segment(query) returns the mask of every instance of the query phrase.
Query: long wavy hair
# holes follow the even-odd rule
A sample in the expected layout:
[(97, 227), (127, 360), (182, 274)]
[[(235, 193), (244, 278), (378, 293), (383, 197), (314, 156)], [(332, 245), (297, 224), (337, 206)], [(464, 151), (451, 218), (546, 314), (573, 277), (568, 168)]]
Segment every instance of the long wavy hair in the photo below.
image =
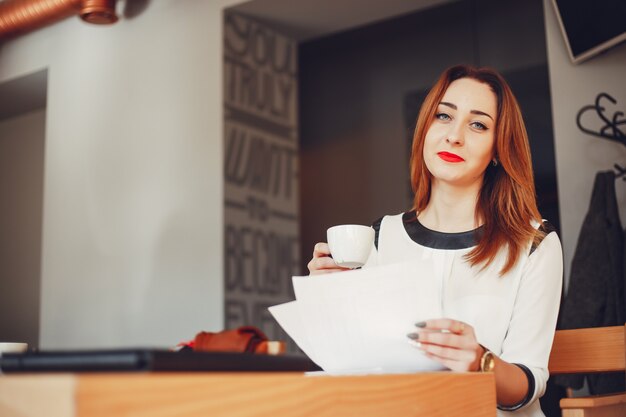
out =
[(495, 136), (494, 153), (499, 163), (494, 167), (491, 163), (486, 170), (475, 213), (477, 223), (483, 221), (483, 228), (475, 248), (465, 256), (472, 266), (481, 264), (483, 268), (494, 259), (501, 249), (508, 248), (507, 260), (500, 272), (502, 276), (514, 266), (523, 250), (527, 249), (530, 242), (536, 241), (542, 236), (532, 224), (532, 221), (541, 222), (541, 216), (537, 207), (530, 149), (526, 130), (519, 106), (509, 86), (500, 74), (489, 68), (480, 68), (464, 65), (458, 65), (445, 70), (428, 94), (420, 110), (414, 134), (410, 164), (412, 188), (415, 194), (413, 207), (418, 213), (426, 208), (430, 200), (432, 175), (427, 168), (423, 156), (424, 141), (427, 132), (433, 122), (438, 107), (448, 87), (453, 81), (463, 78), (473, 79), (489, 86), (497, 98), (497, 114), (495, 126)]

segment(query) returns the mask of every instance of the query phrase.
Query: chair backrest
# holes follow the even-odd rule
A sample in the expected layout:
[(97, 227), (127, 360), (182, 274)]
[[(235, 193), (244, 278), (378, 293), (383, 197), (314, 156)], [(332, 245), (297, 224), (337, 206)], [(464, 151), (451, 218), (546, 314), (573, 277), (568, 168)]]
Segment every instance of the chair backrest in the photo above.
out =
[(560, 330), (556, 331), (548, 366), (551, 375), (560, 374), (622, 371), (626, 370), (626, 325), (620, 326), (566, 330)]

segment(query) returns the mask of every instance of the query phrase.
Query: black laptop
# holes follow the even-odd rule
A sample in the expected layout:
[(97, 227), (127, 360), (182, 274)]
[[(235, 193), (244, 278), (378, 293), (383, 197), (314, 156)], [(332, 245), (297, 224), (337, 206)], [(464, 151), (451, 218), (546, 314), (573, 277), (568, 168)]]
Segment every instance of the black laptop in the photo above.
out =
[(265, 372), (280, 371), (297, 371), (302, 372), (320, 369), (306, 357), (294, 355), (274, 355), (221, 352), (195, 352), (190, 350), (174, 351), (155, 349), (116, 349), (110, 350), (42, 351), (22, 353), (8, 353), (0, 356), (0, 369), (2, 373), (33, 372), (128, 372), (136, 371), (175, 372), (202, 371), (261, 371)]

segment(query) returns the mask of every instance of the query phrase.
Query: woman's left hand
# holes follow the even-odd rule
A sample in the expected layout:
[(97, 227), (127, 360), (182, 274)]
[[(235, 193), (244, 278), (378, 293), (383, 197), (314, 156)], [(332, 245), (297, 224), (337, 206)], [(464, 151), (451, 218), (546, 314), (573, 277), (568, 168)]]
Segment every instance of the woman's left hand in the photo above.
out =
[(416, 331), (406, 336), (419, 343), (418, 346), (428, 357), (455, 371), (477, 371), (480, 367), (480, 359), (484, 352), (484, 348), (477, 342), (473, 327), (468, 324), (456, 320), (444, 319), (434, 319), (421, 322), (416, 324)]

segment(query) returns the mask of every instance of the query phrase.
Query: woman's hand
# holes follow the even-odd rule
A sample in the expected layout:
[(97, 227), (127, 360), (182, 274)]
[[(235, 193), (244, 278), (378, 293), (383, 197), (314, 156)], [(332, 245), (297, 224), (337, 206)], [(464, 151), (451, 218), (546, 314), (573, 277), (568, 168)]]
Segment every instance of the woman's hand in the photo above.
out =
[(480, 367), (480, 361), (485, 349), (477, 342), (473, 327), (465, 323), (459, 321), (448, 319), (435, 319), (422, 322), (416, 324), (417, 331), (406, 336), (419, 343), (419, 348), (430, 358), (455, 371), (477, 371)]
[(328, 244), (324, 242), (319, 242), (314, 246), (313, 257), (307, 265), (311, 275), (321, 274), (349, 270), (349, 268), (342, 268), (337, 265), (330, 255), (330, 250)]

